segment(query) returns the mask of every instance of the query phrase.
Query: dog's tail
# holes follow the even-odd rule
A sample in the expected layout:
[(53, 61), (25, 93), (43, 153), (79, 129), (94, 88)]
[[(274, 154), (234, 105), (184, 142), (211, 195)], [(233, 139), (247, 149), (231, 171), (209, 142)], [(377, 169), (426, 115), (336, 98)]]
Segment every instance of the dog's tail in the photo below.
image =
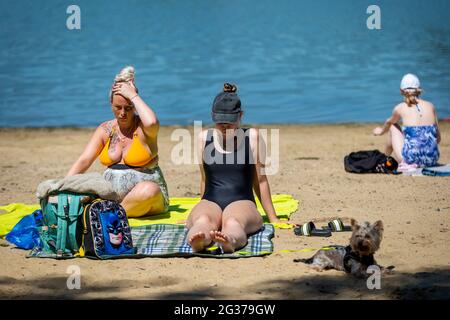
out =
[(297, 262), (301, 262), (307, 264), (312, 264), (313, 262), (313, 257), (306, 259), (295, 259), (292, 261)]

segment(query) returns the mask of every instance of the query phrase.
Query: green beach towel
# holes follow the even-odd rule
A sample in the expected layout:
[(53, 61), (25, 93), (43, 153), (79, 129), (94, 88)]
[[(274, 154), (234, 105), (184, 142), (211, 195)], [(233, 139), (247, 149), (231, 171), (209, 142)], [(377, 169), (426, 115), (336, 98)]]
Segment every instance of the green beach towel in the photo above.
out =
[[(170, 199), (170, 203), (169, 210), (164, 213), (152, 216), (140, 218), (129, 218), (130, 227), (134, 227), (153, 224), (184, 224), (193, 207), (200, 201), (200, 198), (175, 197)], [(6, 211), (2, 215), (0, 211), (0, 237), (4, 237), (15, 225), (23, 217), (40, 208), (40, 205), (28, 205), (20, 203), (13, 203), (6, 206), (1, 206), (0, 210)], [(297, 211), (299, 205), (299, 201), (295, 199), (290, 195), (286, 194), (272, 195), (274, 207), (280, 220), (288, 220), (293, 213)], [(258, 199), (256, 199), (257, 207), (263, 217), (265, 222), (269, 222), (267, 218)], [(273, 225), (277, 228), (292, 228), (292, 225), (285, 223), (278, 223)]]
[(230, 258), (253, 257), (267, 255), (273, 253), (273, 244), (271, 240), (274, 234), (274, 227), (270, 224), (266, 224), (256, 233), (249, 236), (247, 245), (241, 249), (231, 254), (226, 253), (222, 253), (219, 247), (213, 246), (200, 253), (194, 253), (186, 241), (187, 230), (185, 226), (181, 225), (167, 224), (153, 224), (151, 225), (132, 227), (132, 233), (133, 243), (137, 250), (137, 257), (172, 257), (176, 256), (181, 257), (197, 256), (219, 258)]

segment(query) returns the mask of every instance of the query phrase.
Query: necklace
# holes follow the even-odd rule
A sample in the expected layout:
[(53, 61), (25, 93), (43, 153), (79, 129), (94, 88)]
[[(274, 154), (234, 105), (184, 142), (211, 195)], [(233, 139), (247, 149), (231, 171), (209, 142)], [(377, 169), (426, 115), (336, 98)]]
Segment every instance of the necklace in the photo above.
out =
[(420, 117), (422, 117), (422, 111), (418, 104), (416, 104), (416, 108)]

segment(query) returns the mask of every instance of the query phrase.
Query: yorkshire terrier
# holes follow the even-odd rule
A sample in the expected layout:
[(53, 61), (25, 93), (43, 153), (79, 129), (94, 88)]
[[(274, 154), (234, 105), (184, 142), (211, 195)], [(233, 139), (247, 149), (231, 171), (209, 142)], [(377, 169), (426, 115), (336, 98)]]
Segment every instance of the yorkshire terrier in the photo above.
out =
[(308, 259), (295, 259), (294, 262), (302, 262), (307, 264), (315, 270), (320, 271), (331, 269), (335, 269), (349, 273), (358, 277), (364, 278), (370, 276), (367, 272), (367, 268), (374, 265), (379, 267), (383, 275), (392, 272), (393, 266), (385, 268), (378, 265), (374, 258), (375, 252), (379, 249), (383, 234), (384, 228), (381, 220), (377, 221), (373, 224), (365, 222), (360, 226), (356, 220), (351, 219), (352, 234), (350, 239), (350, 243), (347, 247), (343, 246), (331, 246), (327, 249), (320, 249), (315, 255)]

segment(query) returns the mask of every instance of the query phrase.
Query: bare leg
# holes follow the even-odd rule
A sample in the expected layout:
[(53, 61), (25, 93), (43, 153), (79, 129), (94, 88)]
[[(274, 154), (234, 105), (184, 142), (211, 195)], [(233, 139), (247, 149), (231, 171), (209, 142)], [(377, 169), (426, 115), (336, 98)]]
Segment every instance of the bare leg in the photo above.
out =
[(164, 198), (161, 191), (159, 186), (155, 183), (150, 181), (142, 181), (137, 184), (124, 198), (121, 203), (125, 210), (128, 216), (133, 218), (156, 214), (162, 213), (164, 210)]
[(195, 253), (203, 250), (211, 244), (212, 240), (210, 235), (210, 231), (219, 229), (221, 225), (222, 210), (216, 203), (206, 200), (201, 200), (192, 210), (187, 220), (186, 225), (189, 230), (187, 236), (188, 242)]
[(401, 128), (398, 124), (395, 124), (390, 127), (390, 129), (388, 133), (387, 141), (385, 149), (385, 153), (388, 155), (392, 155), (398, 162), (402, 162), (402, 152), (404, 141), (404, 137)]
[(224, 210), (222, 220), (222, 231), (213, 231), (210, 233), (212, 239), (221, 245), (224, 252), (233, 252), (237, 249), (239, 249), (246, 245), (247, 241), (247, 235), (257, 231), (263, 226), (263, 220), (254, 203), (248, 200), (239, 200), (228, 205)]
[(390, 130), (393, 128), (391, 127), (387, 135), (387, 138), (385, 147), (385, 151), (384, 153), (389, 156), (390, 155), (393, 153), (392, 138), (392, 134)]

